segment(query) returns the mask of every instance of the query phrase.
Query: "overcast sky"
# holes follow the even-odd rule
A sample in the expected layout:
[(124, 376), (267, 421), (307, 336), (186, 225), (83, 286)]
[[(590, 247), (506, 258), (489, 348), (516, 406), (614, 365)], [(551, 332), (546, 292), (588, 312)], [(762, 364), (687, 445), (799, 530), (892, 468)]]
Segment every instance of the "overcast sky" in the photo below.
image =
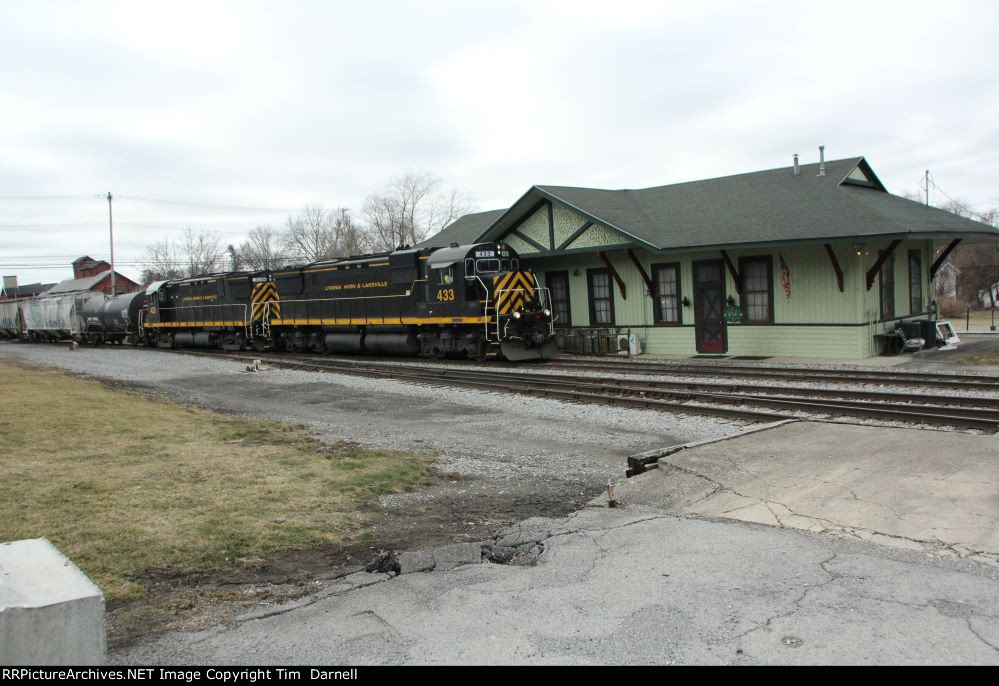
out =
[[(114, 192), (115, 244), (121, 273), (137, 278), (144, 246), (189, 227), (213, 229), (234, 244), (255, 224), (281, 224), (288, 211), (311, 202), (360, 210), (364, 197), (406, 171), (429, 171), (468, 194), (480, 210), (508, 207), (533, 184), (639, 188), (790, 165), (795, 151), (807, 162), (817, 161), (817, 146), (825, 143), (829, 159), (865, 155), (891, 192), (916, 191), (924, 170), (930, 169), (939, 188), (979, 209), (999, 206), (999, 154), (999, 3), (992, 1), (695, 2), (515, 2), (441, 1), (115, 2), (5, 0), (0, 9), (0, 273), (18, 275), (21, 283), (67, 279), (72, 259), (84, 254), (109, 257), (106, 191)], [(228, 211), (195, 204), (259, 208)]]

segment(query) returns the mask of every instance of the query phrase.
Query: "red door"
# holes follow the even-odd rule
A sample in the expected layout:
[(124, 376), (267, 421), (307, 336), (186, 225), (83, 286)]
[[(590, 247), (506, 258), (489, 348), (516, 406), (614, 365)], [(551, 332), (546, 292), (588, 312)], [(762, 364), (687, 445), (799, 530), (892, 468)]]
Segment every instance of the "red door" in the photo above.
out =
[(723, 353), (727, 351), (726, 330), (723, 316), (725, 299), (724, 284), (724, 263), (720, 260), (693, 262), (696, 350), (701, 353)]

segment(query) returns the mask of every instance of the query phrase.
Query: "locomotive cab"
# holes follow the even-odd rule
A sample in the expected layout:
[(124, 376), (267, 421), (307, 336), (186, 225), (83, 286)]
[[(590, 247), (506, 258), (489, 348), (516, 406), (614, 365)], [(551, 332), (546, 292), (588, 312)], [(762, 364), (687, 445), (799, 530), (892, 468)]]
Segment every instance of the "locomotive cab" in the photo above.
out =
[(532, 271), (520, 269), (519, 258), (513, 249), (502, 243), (485, 243), (462, 246), (456, 245), (430, 253), (426, 277), (428, 311), (449, 312), (455, 315), (474, 312), (480, 313), (484, 322), (482, 345), (485, 349), (478, 357), (502, 355), (512, 361), (551, 358), (557, 356), (549, 292), (541, 287)]

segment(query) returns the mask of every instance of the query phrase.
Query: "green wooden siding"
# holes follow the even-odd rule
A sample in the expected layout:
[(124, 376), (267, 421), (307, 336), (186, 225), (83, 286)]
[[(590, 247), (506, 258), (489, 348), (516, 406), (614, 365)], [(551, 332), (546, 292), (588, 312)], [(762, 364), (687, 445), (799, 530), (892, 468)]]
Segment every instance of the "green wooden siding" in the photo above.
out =
[[(866, 272), (877, 260), (877, 250), (889, 246), (886, 240), (883, 245), (874, 242), (863, 246), (860, 256), (852, 244), (839, 244), (832, 246), (844, 274), (844, 292), (838, 290), (835, 272), (823, 245), (788, 246), (767, 250), (730, 250), (729, 255), (737, 269), (740, 257), (770, 256), (773, 264), (773, 325), (745, 324), (728, 325), (728, 355), (769, 355), (819, 357), (861, 358), (875, 355), (873, 334), (893, 329), (896, 322), (880, 322), (879, 284), (876, 280), (870, 291), (866, 291)], [(661, 354), (695, 354), (693, 305), (681, 308), (682, 326), (654, 326), (653, 304), (645, 282), (624, 251), (617, 246), (606, 253), (625, 285), (626, 299), (613, 283), (615, 326), (630, 328), (639, 335), (647, 352)], [(568, 271), (573, 326), (589, 326), (589, 304), (586, 279), (586, 269), (606, 267), (594, 252), (549, 257), (539, 256), (525, 260), (525, 264), (535, 270), (542, 279), (547, 271)], [(924, 308), (930, 297), (928, 273), (933, 248), (929, 241), (905, 241), (897, 247), (895, 265), (896, 317), (909, 316), (908, 249), (919, 249), (922, 255)], [(705, 252), (657, 255), (635, 247), (634, 252), (651, 278), (653, 263), (679, 262), (681, 294), (693, 302), (693, 261), (722, 258), (719, 252)], [(790, 270), (791, 298), (787, 297), (781, 283), (781, 255)], [(726, 268), (726, 295), (739, 300), (734, 280)], [(605, 229), (605, 240), (619, 241), (621, 236)]]

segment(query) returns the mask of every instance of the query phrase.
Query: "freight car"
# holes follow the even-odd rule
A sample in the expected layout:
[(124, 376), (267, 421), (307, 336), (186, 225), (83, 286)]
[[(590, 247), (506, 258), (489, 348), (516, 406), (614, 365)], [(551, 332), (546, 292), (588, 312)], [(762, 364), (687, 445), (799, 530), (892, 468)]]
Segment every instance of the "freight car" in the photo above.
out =
[(19, 301), (12, 300), (0, 302), (0, 339), (14, 339), (19, 338), (23, 329), (23, 321)]
[(81, 328), (79, 335), (81, 341), (94, 345), (105, 344), (138, 344), (143, 340), (138, 328), (140, 313), (145, 305), (146, 295), (142, 292), (134, 292), (111, 297), (95, 294), (85, 298), (80, 306)]
[(37, 342), (51, 342), (69, 339), (77, 340), (83, 327), (78, 314), (84, 300), (94, 294), (70, 294), (55, 296), (32, 298), (19, 301), (23, 325), (21, 336), (24, 339)]
[(215, 347), (236, 350), (251, 346), (256, 349), (442, 357), (456, 355), (479, 359), (502, 356), (513, 361), (550, 358), (557, 355), (549, 293), (530, 271), (521, 271), (516, 251), (503, 243), (485, 243), (436, 249), (407, 249), (315, 263), (273, 271), (216, 274), (153, 284), (147, 289), (145, 306), (136, 325), (147, 343), (163, 347)]
[(72, 341), (97, 345), (104, 343), (137, 344), (145, 342), (138, 329), (140, 313), (145, 304), (145, 293), (132, 293), (111, 297), (96, 293), (85, 292), (14, 300), (0, 303), (0, 338), (40, 342)]

